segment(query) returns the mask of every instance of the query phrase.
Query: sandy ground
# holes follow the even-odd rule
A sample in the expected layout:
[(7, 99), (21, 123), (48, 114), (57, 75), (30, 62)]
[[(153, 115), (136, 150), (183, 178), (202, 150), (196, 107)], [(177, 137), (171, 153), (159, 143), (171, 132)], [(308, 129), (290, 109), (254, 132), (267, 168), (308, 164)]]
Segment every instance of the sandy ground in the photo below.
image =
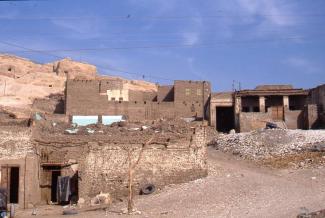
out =
[[(290, 170), (273, 170), (266, 168), (257, 167), (247, 162), (237, 159), (233, 156), (222, 153), (209, 148), (209, 161), (210, 173), (207, 178), (197, 180), (186, 184), (174, 185), (168, 187), (152, 195), (146, 196), (141, 196), (136, 199), (136, 208), (141, 211), (141, 215), (131, 215), (135, 217), (257, 217), (272, 217), (282, 218), (295, 217), (307, 208), (311, 211), (316, 211), (325, 208), (325, 168)], [(127, 206), (122, 202), (111, 206), (108, 211), (101, 211), (85, 212), (70, 217), (131, 217), (126, 215), (119, 215), (119, 211)], [(38, 211), (38, 216), (55, 217), (60, 217), (61, 206), (55, 209)], [(30, 215), (32, 211), (28, 210), (20, 213), (15, 217), (35, 217)]]

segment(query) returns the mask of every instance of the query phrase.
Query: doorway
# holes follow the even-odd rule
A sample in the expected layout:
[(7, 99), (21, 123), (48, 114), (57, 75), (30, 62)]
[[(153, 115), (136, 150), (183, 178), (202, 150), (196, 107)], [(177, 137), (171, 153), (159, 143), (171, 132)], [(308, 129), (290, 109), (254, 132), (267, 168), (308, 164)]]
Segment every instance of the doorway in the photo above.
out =
[(19, 167), (11, 167), (10, 170), (10, 186), (9, 191), (10, 189), (9, 198), (9, 203), (13, 203), (17, 204), (19, 201)]
[(229, 133), (230, 130), (235, 129), (234, 116), (234, 108), (232, 107), (216, 107), (216, 128), (218, 132), (219, 132)]
[(57, 170), (58, 171), (51, 171), (52, 175), (51, 176), (51, 201), (54, 202), (58, 202), (57, 195), (57, 189), (58, 177), (61, 176), (61, 171)]

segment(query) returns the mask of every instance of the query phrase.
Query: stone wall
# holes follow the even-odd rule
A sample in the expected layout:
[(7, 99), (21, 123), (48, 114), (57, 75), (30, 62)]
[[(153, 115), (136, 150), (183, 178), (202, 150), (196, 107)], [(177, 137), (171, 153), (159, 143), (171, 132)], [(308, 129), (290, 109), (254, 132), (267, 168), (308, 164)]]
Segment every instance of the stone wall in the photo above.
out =
[(288, 129), (303, 129), (304, 127), (304, 111), (302, 110), (286, 110), (284, 111), (285, 115), (285, 123)]
[[(143, 155), (136, 169), (134, 177), (135, 192), (139, 193), (139, 188), (144, 185), (149, 184), (154, 184), (158, 189), (168, 184), (181, 183), (200, 178), (207, 175), (206, 155), (205, 134), (205, 130), (201, 129), (196, 132), (192, 142), (186, 141), (166, 146), (161, 144), (150, 145), (144, 149)], [(84, 161), (80, 165), (80, 172), (82, 179), (80, 182), (80, 197), (87, 199), (101, 192), (108, 192), (115, 197), (119, 197), (126, 196), (127, 192), (128, 170), (128, 165), (127, 150), (132, 149), (132, 161), (135, 162), (143, 145), (118, 145), (108, 144), (100, 146), (92, 146)]]
[[(128, 144), (108, 143), (101, 141), (92, 141), (80, 144), (78, 143), (66, 143), (65, 147), (50, 146), (40, 143), (40, 152), (42, 155), (42, 162), (51, 163), (60, 163), (77, 162), (79, 166), (79, 197), (88, 200), (101, 192), (108, 192), (115, 198), (125, 197), (127, 193), (128, 169), (128, 148), (132, 151), (131, 156), (133, 162), (137, 159), (143, 144), (132, 143)], [(142, 157), (136, 170), (134, 180), (135, 192), (139, 194), (139, 188), (143, 185), (150, 183), (160, 188), (168, 184), (180, 183), (185, 182), (206, 176), (207, 172), (206, 139), (207, 131), (204, 127), (195, 129), (195, 133), (188, 139), (184, 138), (178, 141), (174, 141), (166, 144), (155, 143), (149, 145), (144, 148)]]
[(244, 113), (246, 112), (241, 112), (239, 115), (240, 128), (240, 132), (247, 132), (258, 129), (263, 128), (265, 128), (267, 122), (271, 121), (271, 115), (270, 113), (252, 112)]
[(0, 136), (1, 140), (0, 149), (0, 162), (1, 176), (0, 183), (2, 187), (10, 190), (9, 180), (10, 174), (9, 173), (11, 167), (19, 167), (18, 204), (20, 208), (31, 208), (35, 204), (39, 204), (41, 200), (40, 197), (39, 176), (39, 160), (33, 147), (30, 141), (30, 131), (26, 128), (16, 127), (12, 130), (0, 130)]
[(313, 129), (318, 128), (321, 122), (322, 122), (318, 112), (318, 106), (314, 104), (309, 104), (304, 107), (304, 128), (307, 129)]

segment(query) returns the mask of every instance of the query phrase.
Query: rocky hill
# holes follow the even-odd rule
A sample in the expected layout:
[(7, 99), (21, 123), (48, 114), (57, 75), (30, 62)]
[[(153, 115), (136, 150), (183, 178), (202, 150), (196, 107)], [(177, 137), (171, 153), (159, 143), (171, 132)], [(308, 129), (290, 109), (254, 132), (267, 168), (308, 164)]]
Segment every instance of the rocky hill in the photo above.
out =
[[(50, 96), (59, 94), (63, 95), (64, 91), (65, 82), (67, 78), (74, 79), (74, 78), (83, 79), (114, 79), (114, 77), (98, 75), (96, 67), (90, 64), (78, 62), (68, 59), (59, 60), (52, 63), (43, 64), (39, 64), (27, 59), (11, 55), (0, 54), (0, 109), (9, 112), (19, 118), (25, 118), (30, 116), (32, 105), (35, 99), (46, 99)], [(126, 88), (133, 90), (151, 91), (157, 89), (155, 84), (143, 81), (132, 81), (121, 78), (124, 82)]]

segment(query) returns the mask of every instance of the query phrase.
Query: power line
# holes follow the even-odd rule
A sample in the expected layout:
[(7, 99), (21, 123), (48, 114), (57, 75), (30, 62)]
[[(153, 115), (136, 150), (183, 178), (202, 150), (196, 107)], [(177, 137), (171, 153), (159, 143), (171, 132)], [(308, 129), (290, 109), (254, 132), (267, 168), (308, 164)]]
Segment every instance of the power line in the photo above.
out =
[(84, 19), (88, 20), (103, 18), (106, 20), (130, 20), (128, 21), (137, 20), (175, 20), (198, 19), (217, 19), (225, 17), (250, 17), (254, 16), (273, 17), (301, 17), (305, 18), (312, 17), (324, 17), (325, 15), (324, 13), (309, 13), (287, 14), (279, 14), (263, 13), (241, 14), (237, 14), (234, 12), (224, 11), (223, 14), (220, 14), (220, 10), (217, 15), (199, 15), (195, 16), (191, 15), (177, 16), (136, 16), (129, 14), (122, 16), (109, 16), (105, 17), (95, 16), (72, 16), (66, 17), (68, 16), (54, 17), (29, 17), (25, 16), (17, 17), (1, 17), (0, 15), (0, 19), (7, 20), (84, 20)]
[[(3, 51), (8, 53), (13, 52), (28, 52), (26, 53), (33, 52), (47, 52), (45, 53), (52, 52), (86, 52), (97, 51), (118, 50), (143, 49), (165, 48), (198, 48), (205, 47), (218, 46), (238, 44), (254, 44), (259, 43), (280, 42), (285, 41), (302, 40), (306, 40), (306, 38), (304, 37), (287, 37), (283, 38), (273, 39), (255, 40), (229, 41), (211, 42), (196, 44), (160, 44), (152, 45), (136, 46), (114, 47), (91, 48), (84, 48), (68, 49), (64, 49), (42, 50), (35, 50), (35, 49), (8, 51)], [(5, 44), (7, 43), (2, 43)]]
[[(148, 78), (164, 80), (169, 81), (173, 81), (174, 79), (163, 77), (147, 75), (148, 74), (137, 73), (124, 70), (110, 66), (105, 66), (97, 64), (96, 63), (96, 67), (102, 69), (111, 71), (115, 71), (126, 74), (130, 75), (134, 75), (141, 76), (141, 77), (145, 76)], [(1, 44), (4, 44), (13, 47), (21, 48), (22, 49), (26, 49), (27, 51), (39, 53), (45, 55), (51, 56), (59, 59), (63, 59), (66, 57), (55, 55), (46, 51), (41, 51), (29, 48), (16, 44), (8, 42), (0, 41)], [(6, 53), (11, 53), (9, 52), (3, 52)], [(116, 74), (115, 76), (117, 76)]]

